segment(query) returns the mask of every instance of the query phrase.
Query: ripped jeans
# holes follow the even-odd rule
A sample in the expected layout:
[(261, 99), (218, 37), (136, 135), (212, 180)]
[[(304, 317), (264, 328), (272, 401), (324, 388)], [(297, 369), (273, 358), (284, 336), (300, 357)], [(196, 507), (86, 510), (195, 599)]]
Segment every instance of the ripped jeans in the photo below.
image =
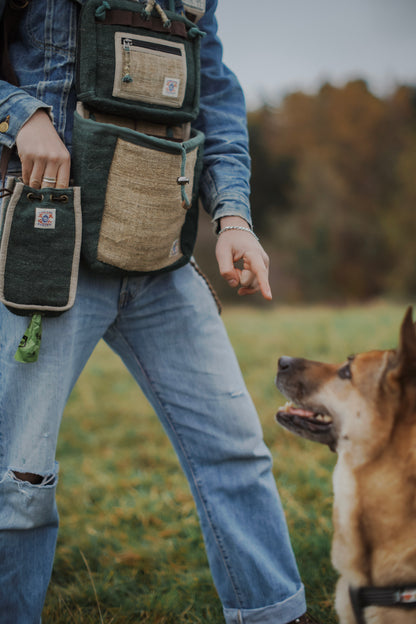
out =
[[(153, 277), (120, 278), (94, 275), (85, 268), (81, 270), (75, 307), (57, 318), (44, 318), (40, 355), (37, 363), (25, 364), (14, 361), (14, 353), (28, 323), (27, 318), (15, 316), (0, 304), (0, 618), (1, 624), (39, 624), (53, 562), (58, 526), (55, 492), (58, 473), (55, 454), (59, 425), (68, 396), (98, 341), (103, 338), (122, 359), (153, 406), (173, 444), (190, 485), (196, 503), (211, 570), (228, 624), (285, 624), (305, 612), (304, 588), (300, 580), (291, 547), (284, 516), (271, 471), (271, 457), (263, 441), (261, 428), (212, 296), (203, 280), (190, 264), (177, 271)], [(22, 473), (41, 477), (42, 482), (33, 484), (22, 478)]]

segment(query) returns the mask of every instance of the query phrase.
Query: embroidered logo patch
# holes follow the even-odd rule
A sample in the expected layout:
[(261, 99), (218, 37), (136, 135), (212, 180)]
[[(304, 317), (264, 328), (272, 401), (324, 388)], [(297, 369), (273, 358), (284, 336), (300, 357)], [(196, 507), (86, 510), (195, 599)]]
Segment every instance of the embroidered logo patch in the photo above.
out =
[(42, 209), (44, 208), (36, 208), (35, 221), (34, 227), (42, 229), (55, 229), (56, 219), (56, 209)]
[(179, 240), (177, 239), (173, 242), (169, 255), (169, 257), (173, 257), (179, 254)]
[(164, 96), (168, 97), (177, 98), (179, 94), (179, 88), (180, 80), (178, 79), (173, 78), (165, 77), (162, 92)]

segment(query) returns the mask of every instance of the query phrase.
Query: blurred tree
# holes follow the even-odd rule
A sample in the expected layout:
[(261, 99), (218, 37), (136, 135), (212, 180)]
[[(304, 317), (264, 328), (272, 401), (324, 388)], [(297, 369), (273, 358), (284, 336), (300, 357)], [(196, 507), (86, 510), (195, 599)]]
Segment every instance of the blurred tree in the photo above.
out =
[(286, 285), (287, 290), (279, 293), (293, 298), (310, 300), (335, 299), (342, 300), (372, 297), (392, 293), (406, 295), (416, 292), (416, 249), (413, 243), (416, 226), (414, 215), (416, 188), (413, 180), (416, 163), (416, 106), (415, 89), (400, 86), (390, 98), (381, 99), (372, 94), (364, 81), (355, 80), (340, 88), (325, 83), (316, 95), (307, 95), (300, 92), (288, 95), (279, 107), (262, 109), (249, 116), (249, 123), (253, 168), (252, 185), (252, 203), (256, 226), (268, 237), (266, 246), (278, 267), (279, 282)]
[(290, 196), (293, 189), (295, 160), (290, 154), (274, 155), (272, 151), (267, 148), (265, 137), (268, 127), (267, 119), (273, 120), (274, 115), (270, 115), (266, 107), (250, 118), (251, 122), (249, 126), (250, 150), (253, 156), (252, 161), (251, 184), (252, 191), (251, 195), (252, 215), (254, 227), (257, 233), (261, 235), (267, 232), (270, 220), (270, 215), (285, 212), (290, 205)]

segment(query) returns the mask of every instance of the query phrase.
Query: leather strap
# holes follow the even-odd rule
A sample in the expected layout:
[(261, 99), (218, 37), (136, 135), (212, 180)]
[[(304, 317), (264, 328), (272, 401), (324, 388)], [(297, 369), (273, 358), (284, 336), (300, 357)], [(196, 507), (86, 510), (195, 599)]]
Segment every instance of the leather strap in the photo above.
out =
[(135, 27), (140, 27), (157, 32), (165, 33), (168, 32), (173, 35), (179, 36), (186, 39), (188, 38), (187, 30), (185, 24), (179, 21), (172, 21), (168, 28), (164, 27), (159, 17), (154, 17), (152, 16), (147, 19), (137, 12), (116, 9), (106, 10), (104, 19), (97, 19), (97, 22), (107, 25), (113, 25)]

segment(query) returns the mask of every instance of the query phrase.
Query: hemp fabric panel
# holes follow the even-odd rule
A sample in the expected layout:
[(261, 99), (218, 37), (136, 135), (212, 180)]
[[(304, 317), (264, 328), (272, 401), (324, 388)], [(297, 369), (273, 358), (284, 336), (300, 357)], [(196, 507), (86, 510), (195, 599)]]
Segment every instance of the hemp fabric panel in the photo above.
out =
[[(153, 271), (163, 269), (181, 258), (183, 254), (180, 245), (182, 228), (188, 212), (182, 205), (181, 188), (176, 179), (181, 175), (182, 153), (173, 153), (147, 148), (118, 138), (110, 170), (96, 259), (128, 271)], [(185, 174), (190, 180), (190, 184), (186, 188), (188, 197), (192, 198), (193, 190), (194, 171), (198, 152), (198, 147), (186, 154)]]
[[(153, 37), (138, 36), (127, 33), (116, 32), (115, 37), (115, 54), (116, 60), (113, 95), (122, 98), (137, 100), (147, 103), (164, 105), (173, 108), (180, 108), (184, 101), (187, 76), (186, 55), (183, 43), (170, 42), (166, 40), (158, 40)], [(178, 90), (175, 96), (164, 95), (164, 83), (167, 78), (178, 80)], [(122, 40), (130, 37), (132, 43), (128, 52), (124, 50)], [(123, 82), (122, 80), (126, 66), (132, 82)], [(152, 49), (159, 44), (162, 49)]]
[[(1, 235), (0, 258), (0, 300), (15, 313), (24, 315), (36, 310), (44, 313), (63, 312), (73, 305), (75, 298), (78, 274), (81, 240), (81, 218), (80, 189), (74, 187), (62, 190), (52, 189), (44, 189), (38, 191), (18, 182), (5, 210)], [(37, 209), (44, 211), (52, 211), (55, 216), (53, 228), (41, 228), (35, 226)], [(69, 200), (64, 203), (55, 200), (65, 194)], [(37, 196), (43, 196), (41, 200), (30, 200), (31, 193)]]

